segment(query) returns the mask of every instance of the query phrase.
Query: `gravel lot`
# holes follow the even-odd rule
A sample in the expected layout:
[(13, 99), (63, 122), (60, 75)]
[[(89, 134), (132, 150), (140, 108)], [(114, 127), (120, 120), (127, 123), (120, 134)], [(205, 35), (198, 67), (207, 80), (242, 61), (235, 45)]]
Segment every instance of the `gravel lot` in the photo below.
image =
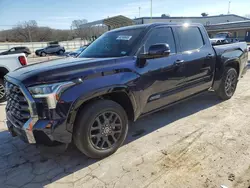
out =
[(229, 188), (233, 187), (246, 188), (250, 186), (250, 96), (250, 70), (239, 83), (236, 93), (232, 99), (224, 102), (217, 99), (214, 93), (207, 93), (160, 112), (139, 120), (130, 127), (128, 139), (124, 145), (114, 155), (102, 160), (95, 160), (89, 159), (80, 153), (71, 145), (66, 151), (44, 148), (38, 148), (24, 143), (17, 138), (12, 138), (3, 123), (5, 116), (5, 104), (0, 104), (0, 187), (7, 188), (23, 187), (28, 188), (46, 187), (50, 188), (93, 187), (145, 187), (192, 188), (196, 187), (217, 188), (223, 185)]

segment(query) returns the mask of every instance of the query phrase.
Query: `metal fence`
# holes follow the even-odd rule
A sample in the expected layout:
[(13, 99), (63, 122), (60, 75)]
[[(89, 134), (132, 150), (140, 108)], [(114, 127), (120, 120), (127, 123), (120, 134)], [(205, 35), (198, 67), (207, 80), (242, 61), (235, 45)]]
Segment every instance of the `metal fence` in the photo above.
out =
[[(0, 43), (0, 52), (8, 50), (13, 47), (24, 46), (29, 48), (32, 53), (33, 53), (38, 49), (43, 48), (48, 46), (48, 42), (35, 42), (29, 43), (31, 42), (24, 42), (14, 43), (2, 42), (4, 43)], [(78, 49), (81, 46), (85, 45), (89, 43), (87, 40), (75, 40), (71, 41), (65, 41), (59, 42), (60, 45), (64, 47), (66, 51), (70, 51)]]

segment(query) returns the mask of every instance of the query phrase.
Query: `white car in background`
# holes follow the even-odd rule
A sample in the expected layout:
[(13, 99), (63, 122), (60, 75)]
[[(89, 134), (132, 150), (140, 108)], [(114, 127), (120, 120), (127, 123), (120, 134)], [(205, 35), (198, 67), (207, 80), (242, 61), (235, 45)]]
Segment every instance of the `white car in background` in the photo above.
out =
[(5, 97), (5, 96), (4, 77), (7, 73), (15, 70), (23, 66), (27, 65), (27, 59), (24, 53), (20, 54), (6, 55), (0, 55), (0, 102), (4, 102), (6, 100)]

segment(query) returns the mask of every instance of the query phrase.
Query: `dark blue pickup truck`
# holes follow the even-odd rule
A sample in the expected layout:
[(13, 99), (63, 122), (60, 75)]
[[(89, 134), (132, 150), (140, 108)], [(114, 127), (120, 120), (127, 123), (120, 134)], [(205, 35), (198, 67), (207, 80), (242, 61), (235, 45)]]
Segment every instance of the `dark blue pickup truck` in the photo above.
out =
[(52, 145), (60, 143), (67, 144), (73, 142), (81, 152), (92, 158), (103, 158), (115, 152), (123, 143), (127, 135), (129, 121), (135, 121), (140, 117), (172, 105), (183, 100), (212, 89), (223, 100), (230, 99), (234, 94), (238, 81), (246, 71), (248, 56), (246, 43), (237, 43), (212, 47), (205, 29), (201, 24), (174, 24), (156, 24), (132, 26), (116, 29), (104, 34), (94, 42), (77, 58), (69, 58), (29, 65), (10, 73), (5, 77), (7, 98), (6, 112), (7, 118), (6, 124), (13, 136), (18, 136), (29, 143), (45, 144)]

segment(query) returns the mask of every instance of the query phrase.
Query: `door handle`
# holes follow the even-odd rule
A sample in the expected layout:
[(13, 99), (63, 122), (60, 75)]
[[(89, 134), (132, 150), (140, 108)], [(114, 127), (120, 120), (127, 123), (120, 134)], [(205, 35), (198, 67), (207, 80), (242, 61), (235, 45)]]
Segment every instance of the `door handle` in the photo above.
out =
[(174, 66), (179, 66), (185, 61), (183, 60), (177, 60), (174, 62)]
[(215, 56), (212, 54), (208, 54), (206, 57), (206, 59), (211, 59)]

